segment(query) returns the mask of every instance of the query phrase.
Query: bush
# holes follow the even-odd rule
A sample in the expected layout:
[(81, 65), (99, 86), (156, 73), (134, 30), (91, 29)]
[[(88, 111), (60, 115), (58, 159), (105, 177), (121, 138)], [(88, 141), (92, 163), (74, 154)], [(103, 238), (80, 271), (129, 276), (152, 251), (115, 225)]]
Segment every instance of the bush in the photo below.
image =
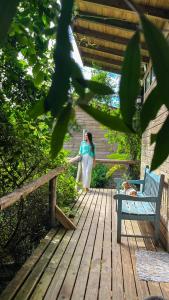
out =
[(58, 176), (57, 183), (57, 201), (58, 205), (68, 216), (72, 215), (72, 207), (77, 197), (77, 192), (75, 188), (75, 184), (76, 184), (74, 177), (70, 174), (72, 174), (72, 168), (70, 169), (68, 169), (67, 172), (62, 174)]
[(107, 177), (106, 176), (106, 175), (108, 171), (108, 167), (106, 165), (102, 164), (98, 164), (93, 170), (92, 174), (91, 187), (97, 187), (95, 188), (101, 187), (103, 188), (107, 186), (109, 181)]

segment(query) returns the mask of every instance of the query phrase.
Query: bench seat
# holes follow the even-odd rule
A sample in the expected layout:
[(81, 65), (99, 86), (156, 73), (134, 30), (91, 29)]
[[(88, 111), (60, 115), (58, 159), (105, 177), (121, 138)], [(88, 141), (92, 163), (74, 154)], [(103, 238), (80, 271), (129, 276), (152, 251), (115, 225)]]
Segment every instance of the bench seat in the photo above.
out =
[(155, 208), (148, 202), (144, 202), (130, 201), (125, 200), (122, 204), (122, 212), (126, 214), (137, 215), (146, 215), (144, 216), (150, 215), (155, 216)]

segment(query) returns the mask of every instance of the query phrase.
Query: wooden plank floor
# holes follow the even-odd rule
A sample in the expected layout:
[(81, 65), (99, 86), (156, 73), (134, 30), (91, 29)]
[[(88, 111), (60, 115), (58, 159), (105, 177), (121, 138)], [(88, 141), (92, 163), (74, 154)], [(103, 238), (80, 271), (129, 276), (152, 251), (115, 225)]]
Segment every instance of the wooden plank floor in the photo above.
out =
[[(64, 299), (81, 300), (79, 299), (91, 300), (142, 300), (150, 295), (163, 296), (166, 300), (169, 299), (169, 284), (152, 282), (140, 281), (137, 275), (135, 264), (136, 263), (135, 254), (135, 249), (146, 249), (156, 251), (161, 250), (160, 245), (157, 249), (152, 240), (146, 240), (133, 237), (127, 238), (123, 237), (120, 246), (116, 241), (116, 221), (115, 202), (113, 199), (113, 191), (109, 189), (94, 189), (89, 193), (85, 194), (81, 194), (75, 206), (76, 214), (75, 222), (77, 226), (76, 231), (66, 231), (61, 228), (57, 230), (51, 230), (46, 237), (20, 270), (0, 297), (1, 300), (24, 300), (28, 299), (35, 300), (46, 299), (44, 300)], [(137, 222), (125, 221), (123, 224), (123, 231), (132, 234), (140, 234), (141, 230), (145, 232), (152, 230), (144, 223), (140, 224)]]

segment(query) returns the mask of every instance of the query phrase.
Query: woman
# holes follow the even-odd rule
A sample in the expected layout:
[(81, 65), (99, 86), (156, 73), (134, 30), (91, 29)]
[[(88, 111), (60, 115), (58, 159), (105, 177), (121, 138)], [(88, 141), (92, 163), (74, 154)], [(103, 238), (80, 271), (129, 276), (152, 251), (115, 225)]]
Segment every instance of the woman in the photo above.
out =
[(93, 143), (92, 139), (92, 135), (90, 132), (86, 132), (88, 133), (85, 133), (85, 140), (81, 142), (80, 148), (79, 152), (82, 157), (82, 179), (83, 187), (86, 192), (88, 192), (90, 187), (91, 178), (93, 163), (95, 164), (95, 146)]

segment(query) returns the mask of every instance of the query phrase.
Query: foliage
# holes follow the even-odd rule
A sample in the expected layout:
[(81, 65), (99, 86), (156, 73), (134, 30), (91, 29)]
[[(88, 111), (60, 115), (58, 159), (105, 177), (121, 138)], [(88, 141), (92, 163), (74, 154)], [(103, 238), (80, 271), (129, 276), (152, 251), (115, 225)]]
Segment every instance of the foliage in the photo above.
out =
[(126, 171), (126, 166), (118, 164), (114, 165), (114, 166), (110, 168), (106, 174), (106, 178), (108, 178), (108, 179), (113, 176), (116, 171)]
[(71, 212), (71, 209), (72, 205), (77, 197), (77, 192), (75, 188), (75, 180), (71, 173), (72, 173), (70, 169), (71, 168), (69, 168), (66, 173), (64, 173), (58, 176), (57, 181), (57, 199), (59, 207), (61, 207), (66, 214), (67, 212), (68, 216)]
[[(126, 159), (136, 160), (140, 160), (141, 150), (141, 136), (138, 134), (131, 134), (121, 133), (114, 131), (108, 131), (105, 135), (106, 139), (107, 138), (109, 143), (114, 145), (115, 143), (117, 146), (117, 148), (116, 153), (122, 155), (122, 156), (125, 155), (128, 157)], [(111, 158), (116, 154), (112, 153)]]
[(125, 160), (129, 159), (129, 157), (128, 153), (114, 153), (116, 152), (112, 153), (106, 156), (111, 159), (121, 160)]
[[(116, 159), (120, 159), (124, 160), (125, 159), (129, 160), (140, 161), (141, 155), (141, 135), (139, 134), (132, 134), (122, 133), (114, 131), (108, 131), (104, 136), (108, 139), (108, 143), (112, 144), (117, 146), (116, 153), (109, 154), (109, 158)], [(139, 176), (140, 166), (139, 162), (137, 165), (131, 165), (128, 171), (130, 177), (135, 179)]]
[(99, 188), (97, 187), (104, 188), (108, 183), (108, 177), (107, 179), (106, 175), (108, 171), (108, 167), (106, 165), (102, 164), (97, 164), (93, 170), (92, 175), (91, 183), (91, 187), (95, 187)]

